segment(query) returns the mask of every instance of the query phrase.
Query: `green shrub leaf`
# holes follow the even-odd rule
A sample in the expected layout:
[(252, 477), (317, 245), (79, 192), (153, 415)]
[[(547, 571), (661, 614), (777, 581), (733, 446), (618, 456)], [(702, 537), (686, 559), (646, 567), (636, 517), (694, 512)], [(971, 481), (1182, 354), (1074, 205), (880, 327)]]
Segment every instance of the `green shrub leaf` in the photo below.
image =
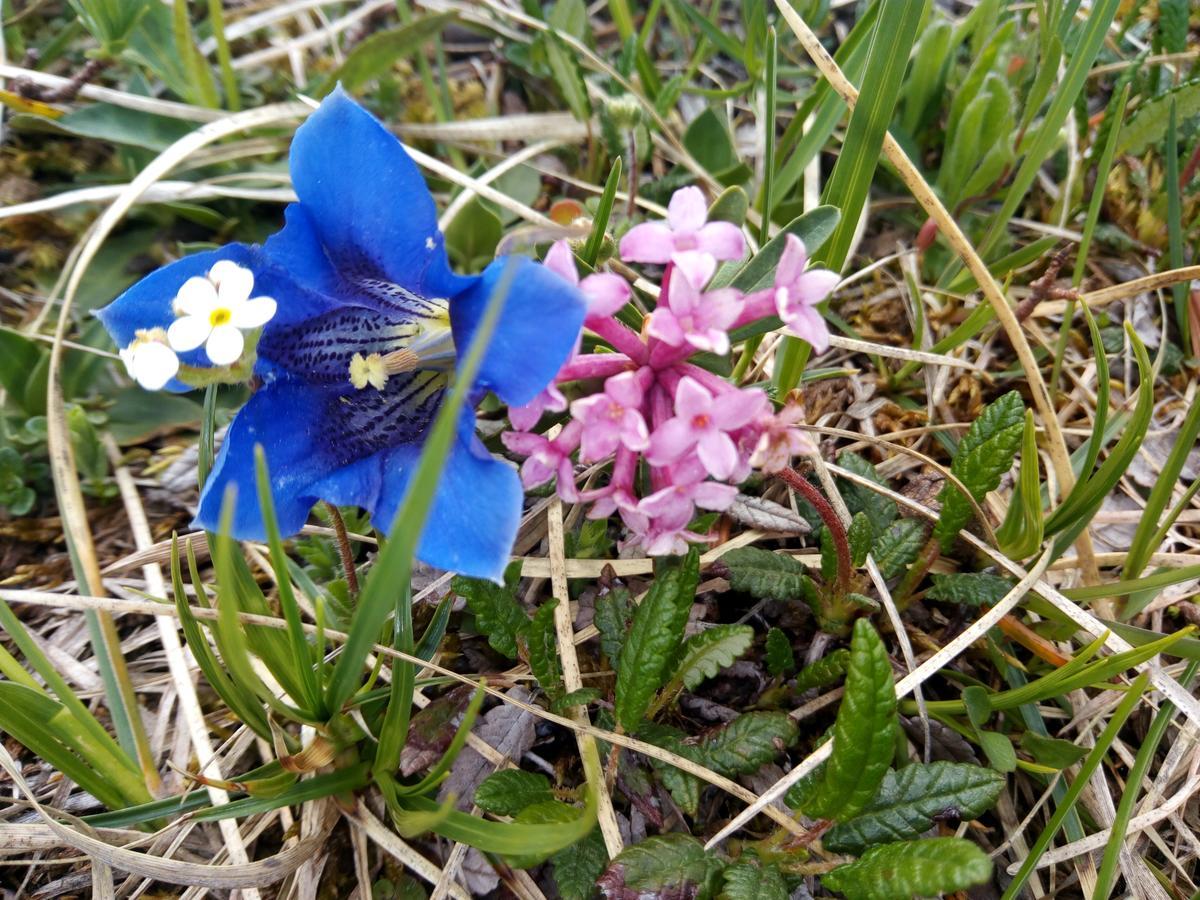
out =
[(699, 746), (705, 763), (714, 770), (726, 776), (752, 774), (767, 763), (772, 761), (798, 738), (798, 729), (795, 723), (786, 713), (761, 711), (742, 714), (709, 734)]
[(907, 900), (914, 896), (933, 896), (960, 890), (986, 882), (991, 877), (992, 862), (976, 845), (960, 838), (944, 837), (882, 845), (872, 849), (856, 861), (839, 867), (822, 878), (823, 886), (859, 900)]
[(706, 852), (699, 841), (685, 834), (671, 833), (652, 837), (625, 849), (615, 857), (598, 880), (601, 893), (610, 900), (623, 900), (630, 895), (652, 898), (686, 898), (702, 900), (713, 897), (724, 863), (718, 858)]
[(926, 529), (924, 523), (914, 518), (903, 518), (895, 521), (876, 539), (872, 547), (872, 554), (884, 578), (889, 579), (900, 575), (910, 563), (915, 560), (926, 540)]
[(620, 652), (626, 638), (632, 619), (633, 604), (628, 590), (622, 586), (615, 586), (596, 598), (595, 605), (594, 622), (599, 632), (602, 651), (615, 669), (618, 665)]
[[(864, 513), (870, 521), (874, 534), (881, 534), (898, 517), (898, 510), (894, 501), (890, 498), (859, 484), (840, 478), (837, 483), (845, 503), (852, 514)], [(836, 459), (839, 466), (855, 474), (885, 486), (885, 480), (876, 472), (875, 467), (860, 455), (848, 451), (840, 454)]]
[(553, 874), (562, 900), (589, 900), (593, 895), (597, 880), (603, 872), (609, 859), (602, 835), (598, 830), (593, 830), (586, 838), (556, 853), (551, 859), (554, 869)]
[(554, 618), (554, 611), (559, 601), (553, 599), (539, 607), (534, 616), (521, 627), (518, 637), (525, 650), (527, 661), (540, 686), (552, 701), (559, 699), (564, 693), (561, 663), (559, 659)]
[(841, 679), (846, 672), (850, 661), (851, 654), (850, 650), (844, 648), (832, 652), (801, 670), (796, 679), (796, 689), (800, 692), (830, 685)]
[(976, 606), (983, 605), (993, 605), (1001, 599), (1012, 589), (1012, 585), (1004, 578), (986, 573), (954, 573), (942, 575), (932, 575), (933, 585), (926, 593), (927, 598), (938, 601)]
[[(693, 817), (697, 814), (701, 785), (697, 777), (667, 762), (650, 757), (650, 765), (658, 773), (663, 784), (683, 811)], [(694, 745), (684, 743), (686, 735), (678, 729), (655, 723), (644, 723), (637, 734), (639, 738), (703, 766), (705, 762), (702, 752)]]
[(615, 716), (617, 723), (627, 731), (633, 731), (641, 721), (655, 692), (663, 685), (666, 668), (681, 642), (699, 577), (699, 553), (693, 548), (682, 562), (660, 574), (635, 612), (628, 636), (620, 652), (615, 693)]
[(521, 563), (517, 561), (511, 564), (505, 572), (504, 585), (500, 586), (485, 580), (456, 576), (451, 583), (451, 589), (465, 599), (467, 606), (475, 617), (478, 632), (486, 636), (492, 648), (510, 659), (516, 659), (518, 654), (517, 635), (528, 624), (529, 619), (517, 601), (515, 593), (520, 577)]
[(505, 769), (489, 775), (476, 789), (473, 802), (484, 810), (493, 814), (513, 816), (526, 807), (554, 799), (550, 781), (543, 775), (518, 769)]
[(968, 822), (993, 806), (1006, 780), (994, 770), (968, 764), (938, 761), (927, 765), (914, 764), (897, 771), (888, 772), (875, 799), (857, 816), (833, 827), (823, 838), (823, 845), (831, 851), (859, 855), (870, 846), (918, 837), (932, 827), (934, 819), (950, 811), (958, 818)]
[(760, 867), (750, 862), (740, 861), (724, 870), (722, 890), (719, 895), (720, 900), (787, 900), (789, 893), (785, 883), (777, 867), (770, 865)]
[(795, 661), (790, 641), (785, 633), (780, 628), (772, 627), (767, 633), (765, 645), (766, 663), (769, 673), (777, 678), (795, 667)]
[(696, 688), (704, 679), (713, 677), (722, 668), (727, 667), (748, 650), (754, 639), (754, 629), (746, 625), (726, 624), (712, 627), (688, 638), (683, 647), (683, 653), (675, 678), (690, 690)]
[(748, 593), (754, 597), (786, 601), (799, 599), (804, 595), (803, 582), (807, 578), (804, 565), (787, 555), (774, 553), (755, 547), (742, 547), (730, 551), (719, 559), (729, 569), (729, 579), (733, 589)]

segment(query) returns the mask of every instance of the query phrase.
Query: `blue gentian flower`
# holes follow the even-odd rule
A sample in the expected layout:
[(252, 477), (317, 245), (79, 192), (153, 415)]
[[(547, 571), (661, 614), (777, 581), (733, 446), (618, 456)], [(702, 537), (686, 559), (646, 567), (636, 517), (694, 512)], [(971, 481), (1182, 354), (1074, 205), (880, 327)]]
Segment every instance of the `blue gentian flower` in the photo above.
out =
[[(241, 539), (263, 539), (264, 526), (256, 492), (254, 445), (265, 448), (279, 522), (284, 534), (299, 532), (317, 500), (367, 508), (377, 526), (386, 529), (394, 519), (438, 407), (454, 375), (455, 347), (465, 351), (507, 264), (516, 270), (473, 390), (476, 399), (489, 389), (513, 407), (534, 400), (570, 355), (582, 325), (586, 302), (572, 284), (531, 259), (499, 258), (477, 276), (461, 276), (450, 269), (432, 198), (413, 161), (384, 126), (338, 88), (297, 131), (290, 151), (290, 170), (299, 202), (286, 207), (284, 228), (260, 246), (234, 244), (189, 256), (151, 273), (99, 313), (138, 383), (179, 391), (215, 381), (254, 380), (257, 389), (232, 421), (200, 500), (196, 525), (215, 530), (227, 486), (237, 485), (232, 534)], [(498, 580), (505, 567), (519, 520), (523, 494), (514, 466), (491, 455), (474, 434), (474, 414), (469, 409), (463, 417), (417, 552), (431, 566)]]

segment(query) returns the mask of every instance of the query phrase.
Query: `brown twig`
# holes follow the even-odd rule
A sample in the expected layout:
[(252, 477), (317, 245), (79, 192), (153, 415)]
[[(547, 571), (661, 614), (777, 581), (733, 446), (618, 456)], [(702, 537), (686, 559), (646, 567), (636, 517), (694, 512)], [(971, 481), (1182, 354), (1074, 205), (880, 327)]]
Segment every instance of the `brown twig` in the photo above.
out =
[(95, 58), (87, 61), (67, 84), (53, 88), (35, 83), (27, 77), (19, 77), (12, 80), (11, 85), (13, 92), (26, 99), (47, 103), (66, 103), (74, 100), (82, 88), (110, 64), (110, 60)]
[(348, 589), (352, 595), (357, 595), (359, 591), (359, 586), (353, 554), (346, 526), (338, 508), (333, 504), (322, 501), (324, 506), (330, 518), (336, 537), (336, 543), (341, 561), (345, 572)]
[(1078, 291), (1073, 288), (1060, 288), (1054, 284), (1067, 260), (1067, 250), (1063, 249), (1056, 253), (1051, 259), (1043, 275), (1030, 284), (1031, 294), (1017, 305), (1015, 312), (1018, 321), (1027, 320), (1041, 302), (1050, 299), (1073, 301), (1078, 299)]

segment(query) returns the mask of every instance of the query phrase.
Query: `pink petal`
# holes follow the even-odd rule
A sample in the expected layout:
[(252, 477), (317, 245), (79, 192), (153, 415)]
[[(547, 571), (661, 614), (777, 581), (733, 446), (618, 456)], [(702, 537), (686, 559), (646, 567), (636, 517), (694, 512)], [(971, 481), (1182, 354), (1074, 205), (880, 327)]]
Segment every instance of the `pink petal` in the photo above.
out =
[(796, 306), (788, 316), (781, 316), (790, 329), (802, 338), (810, 343), (817, 354), (821, 354), (827, 350), (829, 345), (829, 332), (826, 322), (814, 308), (806, 306)]
[(612, 316), (628, 303), (631, 293), (628, 283), (622, 278), (612, 273), (598, 273), (585, 277), (579, 285), (588, 302), (587, 316)]
[(727, 479), (736, 469), (738, 462), (737, 450), (732, 440), (727, 434), (717, 431), (712, 431), (701, 436), (697, 445), (697, 449), (700, 460), (714, 477), (721, 480)]
[(719, 429), (727, 431), (736, 430), (767, 414), (769, 410), (769, 403), (764, 393), (756, 389), (745, 389), (719, 395), (713, 400), (711, 416)]
[(811, 307), (823, 301), (836, 287), (842, 279), (837, 273), (830, 270), (817, 268), (805, 272), (791, 288), (789, 294), (797, 301)]
[(697, 381), (689, 376), (684, 376), (680, 380), (676, 389), (675, 402), (675, 412), (678, 417), (688, 420), (693, 419), (698, 416), (708, 415), (712, 408), (713, 399), (711, 394)]
[(667, 220), (671, 229), (676, 232), (696, 232), (704, 225), (707, 218), (707, 204), (703, 192), (697, 186), (687, 186), (676, 191), (669, 202)]
[(627, 261), (664, 264), (668, 262), (674, 249), (674, 241), (671, 229), (661, 222), (651, 222), (636, 225), (620, 240), (619, 251), (621, 258)]
[(737, 497), (737, 488), (731, 485), (708, 481), (696, 485), (692, 493), (692, 500), (698, 506), (704, 509), (716, 511), (723, 511), (729, 508)]
[(581, 440), (580, 457), (581, 462), (595, 462), (606, 458), (614, 452), (619, 442), (619, 433), (614, 424), (610, 423), (588, 425), (583, 432)]
[(688, 335), (687, 341), (699, 350), (721, 355), (728, 353), (730, 345), (728, 338), (724, 331), (717, 329), (707, 329), (702, 332), (694, 332)]
[(638, 377), (638, 372), (626, 371), (609, 378), (606, 382), (604, 391), (611, 399), (627, 409), (636, 409), (642, 402), (644, 395), (644, 381)]
[(663, 465), (676, 461), (690, 450), (696, 443), (696, 436), (688, 423), (680, 418), (672, 418), (662, 423), (650, 436), (650, 445), (645, 457), (652, 465)]
[(802, 240), (796, 236), (790, 233), (786, 236), (784, 249), (779, 260), (775, 275), (774, 284), (781, 286), (790, 286), (800, 277), (803, 272), (807, 259), (806, 249)]
[(636, 410), (628, 409), (625, 413), (620, 428), (620, 435), (621, 443), (630, 450), (640, 452), (649, 448), (649, 433), (642, 414)]
[(594, 421), (605, 421), (608, 417), (607, 413), (613, 401), (603, 393), (576, 400), (571, 403), (570, 408), (572, 417), (587, 426)]
[(724, 330), (730, 327), (739, 317), (743, 302), (741, 293), (737, 289), (731, 288), (724, 288), (704, 294), (702, 298), (702, 308), (707, 322), (714, 327)]
[(552, 244), (544, 260), (544, 266), (573, 284), (579, 284), (579, 279), (573, 255), (565, 239)]
[[(688, 287), (693, 289), (690, 294), (694, 294), (701, 289), (711, 280), (716, 268), (716, 261), (710, 253), (692, 250), (673, 253), (672, 261), (676, 268), (684, 274)], [(676, 279), (672, 278), (670, 292), (673, 304), (677, 290)]]
[(746, 244), (741, 230), (731, 222), (715, 221), (705, 225), (698, 231), (699, 249), (708, 253), (718, 260), (736, 260), (741, 258), (745, 252)]
[(544, 436), (523, 431), (506, 431), (501, 434), (501, 440), (507, 449), (515, 453), (526, 456), (531, 455), (536, 451), (545, 448), (549, 443)]
[(675, 315), (667, 308), (659, 308), (652, 313), (647, 328), (647, 334), (671, 346), (680, 346), (686, 341), (686, 334)]
[(653, 494), (641, 500), (637, 507), (639, 511), (656, 519), (661, 518), (673, 521), (678, 521), (682, 518), (682, 524), (686, 524), (692, 516), (693, 505), (688, 491), (672, 485)]

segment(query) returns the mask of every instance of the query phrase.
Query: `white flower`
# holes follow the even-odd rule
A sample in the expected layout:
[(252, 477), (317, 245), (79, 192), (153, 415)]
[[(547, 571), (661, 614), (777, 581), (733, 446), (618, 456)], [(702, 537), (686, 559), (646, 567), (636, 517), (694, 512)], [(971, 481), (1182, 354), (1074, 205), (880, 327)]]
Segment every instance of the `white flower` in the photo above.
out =
[(128, 373), (145, 390), (159, 390), (178, 373), (180, 365), (177, 355), (166, 345), (167, 335), (161, 328), (150, 330), (137, 330), (133, 343), (119, 351)]
[(203, 344), (210, 361), (217, 366), (232, 365), (242, 356), (245, 342), (242, 331), (260, 327), (274, 317), (277, 308), (275, 300), (269, 297), (250, 297), (254, 284), (254, 275), (250, 270), (229, 260), (220, 260), (212, 267), (205, 277), (192, 277), (183, 284), (174, 302), (177, 319), (166, 332), (172, 349), (182, 353), (193, 350)]

